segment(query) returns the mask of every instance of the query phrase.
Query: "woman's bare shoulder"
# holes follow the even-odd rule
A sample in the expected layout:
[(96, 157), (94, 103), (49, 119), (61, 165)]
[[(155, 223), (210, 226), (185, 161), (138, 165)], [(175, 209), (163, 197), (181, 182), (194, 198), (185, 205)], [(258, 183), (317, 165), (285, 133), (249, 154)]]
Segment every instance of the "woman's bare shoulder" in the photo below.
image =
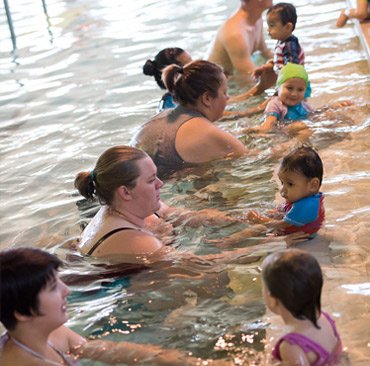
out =
[(49, 340), (60, 352), (67, 353), (71, 351), (71, 349), (85, 343), (86, 339), (66, 326), (61, 326), (54, 331), (49, 335)]
[(100, 257), (114, 255), (145, 255), (150, 254), (164, 247), (160, 240), (150, 233), (133, 227), (129, 227), (115, 233), (105, 240), (100, 247), (97, 248), (94, 252), (94, 256)]

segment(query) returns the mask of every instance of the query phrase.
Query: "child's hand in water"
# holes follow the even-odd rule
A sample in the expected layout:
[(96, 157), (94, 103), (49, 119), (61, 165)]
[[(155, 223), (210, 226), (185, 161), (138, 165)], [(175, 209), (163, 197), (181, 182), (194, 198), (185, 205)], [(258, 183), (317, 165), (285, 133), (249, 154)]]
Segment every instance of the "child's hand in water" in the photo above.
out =
[(270, 130), (265, 130), (260, 127), (262, 126), (255, 126), (253, 127), (247, 127), (242, 130), (242, 133), (248, 134), (256, 136), (260, 138), (271, 138), (272, 135)]
[(262, 224), (267, 222), (268, 220), (268, 218), (266, 218), (261, 215), (256, 211), (254, 210), (248, 211), (247, 218), (250, 223), (258, 224)]
[(253, 127), (247, 127), (243, 129), (243, 132), (246, 133), (258, 133), (260, 132), (260, 128), (259, 126), (255, 126)]
[(355, 103), (349, 100), (342, 100), (344, 101), (339, 101), (330, 105), (329, 108), (332, 109), (337, 109), (346, 107), (350, 106), (354, 104)]

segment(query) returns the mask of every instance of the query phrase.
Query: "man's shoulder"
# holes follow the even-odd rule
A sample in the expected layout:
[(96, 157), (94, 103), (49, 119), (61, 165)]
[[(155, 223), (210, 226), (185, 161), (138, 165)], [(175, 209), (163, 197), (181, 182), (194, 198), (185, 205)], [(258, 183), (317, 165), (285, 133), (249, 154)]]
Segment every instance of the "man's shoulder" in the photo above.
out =
[(240, 37), (241, 33), (241, 28), (239, 22), (232, 18), (228, 18), (220, 27), (218, 30), (218, 36), (224, 39), (226, 38), (235, 37)]

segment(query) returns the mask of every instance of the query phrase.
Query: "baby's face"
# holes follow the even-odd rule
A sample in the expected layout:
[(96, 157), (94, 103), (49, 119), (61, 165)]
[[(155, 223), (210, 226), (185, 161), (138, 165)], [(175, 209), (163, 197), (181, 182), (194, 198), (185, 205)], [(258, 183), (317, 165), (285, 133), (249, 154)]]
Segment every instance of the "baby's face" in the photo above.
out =
[(267, 15), (267, 17), (268, 33), (271, 38), (276, 40), (283, 41), (287, 39), (292, 33), (291, 31), (292, 27), (291, 23), (286, 23), (288, 24), (283, 25), (280, 18), (278, 14), (277, 14), (273, 12)]
[(301, 173), (293, 171), (284, 171), (280, 169), (278, 175), (281, 185), (280, 191), (281, 195), (286, 201), (288, 203), (293, 203), (301, 199), (309, 196), (313, 194), (311, 180), (306, 177)]
[(300, 78), (291, 78), (286, 81), (280, 86), (278, 91), (278, 95), (283, 104), (287, 106), (294, 106), (302, 102), (304, 99), (306, 88), (306, 81)]

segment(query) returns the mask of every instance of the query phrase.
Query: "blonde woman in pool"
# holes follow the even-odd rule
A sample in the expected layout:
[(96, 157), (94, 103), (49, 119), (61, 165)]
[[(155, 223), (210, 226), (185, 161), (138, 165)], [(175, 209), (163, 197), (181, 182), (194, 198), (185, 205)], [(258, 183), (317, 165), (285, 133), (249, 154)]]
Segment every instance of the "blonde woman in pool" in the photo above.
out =
[[(79, 247), (83, 254), (101, 257), (124, 258), (126, 262), (130, 260), (136, 262), (143, 260), (155, 260), (162, 257), (167, 253), (174, 250), (170, 247), (165, 246), (171, 242), (168, 238), (173, 237), (174, 226), (184, 224), (192, 226), (207, 225), (218, 226), (225, 223), (240, 222), (240, 218), (235, 218), (215, 209), (205, 209), (196, 212), (167, 206), (160, 198), (160, 190), (163, 183), (157, 176), (157, 169), (151, 158), (144, 151), (128, 146), (115, 146), (105, 151), (98, 160), (94, 169), (90, 172), (82, 172), (77, 175), (74, 185), (85, 198), (97, 197), (102, 205), (99, 211), (85, 229), (82, 235)], [(248, 247), (241, 250), (207, 256), (201, 258), (218, 259), (226, 261), (236, 255), (249, 254)], [(258, 231), (259, 227), (254, 227), (250, 235)]]

